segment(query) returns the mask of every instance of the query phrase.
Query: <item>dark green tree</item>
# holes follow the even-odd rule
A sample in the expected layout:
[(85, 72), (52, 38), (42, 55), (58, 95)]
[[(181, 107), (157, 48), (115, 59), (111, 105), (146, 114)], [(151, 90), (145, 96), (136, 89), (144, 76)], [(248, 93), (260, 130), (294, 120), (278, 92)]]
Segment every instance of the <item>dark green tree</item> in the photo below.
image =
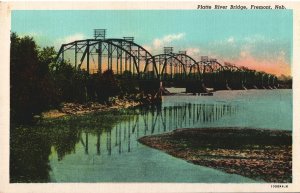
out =
[(116, 79), (112, 70), (105, 70), (102, 75), (99, 75), (99, 78), (97, 82), (96, 83), (96, 90), (99, 102), (107, 102), (109, 99), (109, 97), (115, 96), (119, 94), (120, 94), (120, 85), (118, 81)]
[(41, 51), (41, 53), (33, 38), (27, 36), (20, 38), (14, 33), (11, 34), (10, 69), (10, 94), (11, 124), (28, 123), (32, 122), (34, 116), (51, 107), (52, 105), (57, 104), (54, 85), (49, 70), (49, 59), (47, 55), (50, 48), (46, 48)]

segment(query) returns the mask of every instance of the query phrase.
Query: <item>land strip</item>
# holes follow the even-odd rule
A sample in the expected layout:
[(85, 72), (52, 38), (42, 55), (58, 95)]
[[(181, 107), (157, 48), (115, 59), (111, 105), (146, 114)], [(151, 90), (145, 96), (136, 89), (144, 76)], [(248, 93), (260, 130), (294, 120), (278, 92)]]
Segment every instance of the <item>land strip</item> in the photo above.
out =
[(143, 137), (138, 140), (143, 144), (161, 150), (171, 155), (195, 164), (217, 169), (221, 170), (228, 173), (237, 174), (261, 181), (281, 183), (288, 183), (292, 182), (292, 135), (291, 131), (244, 128), (203, 128), (199, 129), (178, 129), (168, 133)]

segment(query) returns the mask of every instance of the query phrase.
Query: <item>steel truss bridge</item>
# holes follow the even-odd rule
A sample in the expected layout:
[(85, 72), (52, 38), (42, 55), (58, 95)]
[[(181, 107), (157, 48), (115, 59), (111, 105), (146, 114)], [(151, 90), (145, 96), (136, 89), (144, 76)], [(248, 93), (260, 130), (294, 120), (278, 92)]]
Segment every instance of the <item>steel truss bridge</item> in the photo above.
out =
[(101, 73), (107, 70), (112, 70), (118, 78), (132, 78), (140, 80), (158, 80), (167, 83), (173, 83), (173, 84), (191, 81), (201, 82), (204, 87), (208, 87), (216, 89), (236, 89), (259, 88), (274, 88), (278, 85), (276, 76), (264, 72), (260, 72), (244, 67), (237, 67), (236, 65), (226, 62), (222, 64), (216, 59), (210, 58), (207, 56), (202, 56), (200, 61), (196, 61), (195, 59), (188, 55), (186, 51), (173, 52), (173, 47), (164, 47), (163, 54), (153, 55), (146, 49), (142, 46), (134, 42), (134, 37), (112, 38), (106, 38), (106, 29), (96, 29), (94, 32), (94, 39), (77, 40), (66, 44), (62, 44), (58, 52), (56, 60), (59, 63), (66, 60), (79, 70), (84, 70), (90, 73)]

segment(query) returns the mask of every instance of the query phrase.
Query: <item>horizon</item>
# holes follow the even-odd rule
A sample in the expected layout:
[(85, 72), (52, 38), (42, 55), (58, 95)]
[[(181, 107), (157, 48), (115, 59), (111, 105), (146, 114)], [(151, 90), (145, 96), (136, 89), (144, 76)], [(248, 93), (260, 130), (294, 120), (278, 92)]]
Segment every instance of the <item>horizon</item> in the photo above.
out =
[[(237, 11), (201, 11), (197, 10), (193, 11), (173, 10), (131, 10), (127, 11), (123, 10), (111, 11), (110, 10), (88, 11), (18, 11), (12, 11), (12, 20), (11, 31), (16, 33), (20, 36), (32, 36), (40, 47), (54, 46), (57, 52), (61, 44), (71, 42), (75, 40), (93, 38), (93, 29), (107, 29), (107, 38), (121, 38), (130, 36), (134, 37), (134, 41), (145, 48), (152, 54), (163, 53), (163, 47), (173, 46), (175, 52), (182, 50), (186, 50), (187, 54), (199, 61), (201, 56), (207, 56), (218, 59), (221, 63), (227, 62), (276, 75), (292, 76), (292, 50), (293, 30), (292, 26), (293, 18), (291, 10), (279, 10), (261, 11), (257, 10)], [(190, 20), (196, 20), (200, 22), (186, 22)], [(111, 18), (115, 19), (111, 22)]]

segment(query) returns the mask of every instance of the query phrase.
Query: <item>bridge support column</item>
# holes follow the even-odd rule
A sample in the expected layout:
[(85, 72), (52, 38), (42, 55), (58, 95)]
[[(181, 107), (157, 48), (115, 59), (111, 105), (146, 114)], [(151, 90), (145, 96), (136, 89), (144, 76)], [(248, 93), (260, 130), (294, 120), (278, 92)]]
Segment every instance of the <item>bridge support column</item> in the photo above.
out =
[(75, 64), (75, 69), (77, 69), (77, 55), (78, 51), (77, 48), (78, 50), (77, 43), (76, 41), (75, 46), (75, 62), (74, 60)]
[(161, 88), (162, 84), (163, 83), (158, 80), (140, 80), (139, 83), (139, 89), (141, 93), (142, 97), (142, 103), (147, 104), (153, 105), (154, 104), (161, 104), (162, 100), (162, 92)]
[(90, 51), (89, 48), (89, 40), (87, 43), (87, 49), (86, 47), (87, 51), (87, 72), (90, 73), (89, 62)]
[(186, 81), (186, 92), (189, 93), (206, 93), (208, 92), (203, 82), (198, 80), (199, 81)]
[(102, 44), (100, 41), (98, 44), (98, 71), (101, 75), (102, 71)]

